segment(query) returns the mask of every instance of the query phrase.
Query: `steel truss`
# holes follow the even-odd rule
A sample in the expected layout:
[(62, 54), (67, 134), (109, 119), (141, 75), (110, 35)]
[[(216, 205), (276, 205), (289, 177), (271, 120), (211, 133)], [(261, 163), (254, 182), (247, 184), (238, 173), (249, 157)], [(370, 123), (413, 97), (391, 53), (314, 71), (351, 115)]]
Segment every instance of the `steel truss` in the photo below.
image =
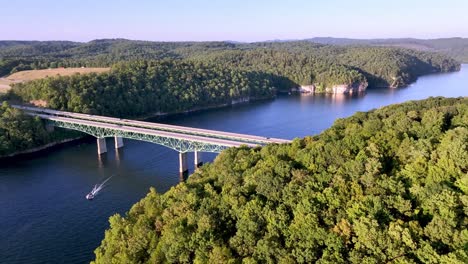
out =
[(223, 150), (229, 148), (228, 146), (217, 145), (203, 142), (180, 139), (156, 135), (151, 135), (143, 133), (124, 131), (117, 129), (105, 128), (73, 123), (54, 120), (47, 120), (48, 123), (57, 127), (75, 130), (83, 132), (98, 138), (113, 137), (119, 137), (149, 142), (161, 145), (175, 150), (182, 153), (199, 151), (200, 152), (206, 152), (219, 153)]

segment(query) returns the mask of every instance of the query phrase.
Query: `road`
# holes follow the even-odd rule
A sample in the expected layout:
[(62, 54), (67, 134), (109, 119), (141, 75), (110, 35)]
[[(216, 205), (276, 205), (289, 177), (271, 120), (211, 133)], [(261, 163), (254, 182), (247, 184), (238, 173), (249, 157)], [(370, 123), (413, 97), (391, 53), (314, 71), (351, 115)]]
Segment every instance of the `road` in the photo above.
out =
[(57, 116), (41, 114), (37, 114), (31, 113), (32, 115), (37, 116), (43, 119), (47, 120), (58, 121), (89, 126), (94, 127), (101, 128), (105, 128), (113, 130), (118, 130), (126, 132), (138, 133), (147, 135), (151, 135), (163, 137), (171, 138), (179, 140), (186, 140), (190, 141), (203, 143), (223, 146), (230, 147), (238, 147), (242, 145), (246, 145), (252, 147), (258, 146), (258, 144), (247, 143), (243, 142), (228, 140), (216, 138), (212, 138), (194, 135), (189, 135), (180, 133), (163, 131), (156, 130), (138, 127), (128, 126), (116, 124), (103, 123), (99, 122)]
[(50, 115), (76, 119), (101, 122), (99, 124), (105, 123), (137, 128), (146, 128), (147, 130), (160, 131), (157, 133), (166, 132), (171, 132), (178, 135), (183, 134), (187, 136), (200, 136), (206, 138), (213, 138), (224, 139), (229, 141), (233, 141), (247, 143), (265, 144), (276, 143), (290, 143), (290, 140), (274, 138), (263, 137), (252, 135), (234, 133), (196, 128), (179, 126), (148, 122), (132, 120), (101, 116), (84, 114), (53, 110), (50, 109), (24, 106), (14, 105), (14, 107), (33, 113), (44, 113)]

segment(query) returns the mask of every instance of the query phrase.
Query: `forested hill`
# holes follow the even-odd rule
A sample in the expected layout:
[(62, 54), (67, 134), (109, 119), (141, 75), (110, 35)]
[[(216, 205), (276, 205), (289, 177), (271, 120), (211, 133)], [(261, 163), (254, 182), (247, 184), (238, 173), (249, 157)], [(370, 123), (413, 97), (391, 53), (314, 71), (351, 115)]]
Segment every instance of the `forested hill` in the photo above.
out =
[[(43, 121), (36, 117), (32, 117), (17, 109), (11, 107), (8, 103), (4, 102), (0, 106), (0, 158), (24, 151), (26, 151), (52, 143), (81, 136), (83, 135), (78, 132), (69, 130), (65, 131), (61, 129), (55, 129), (54, 132), (48, 132), (44, 126)], [(0, 101), (2, 99), (0, 95)]]
[(417, 51), (406, 49), (382, 47), (346, 47), (317, 44), (306, 41), (279, 43), (264, 42), (254, 43), (204, 42), (160, 42), (136, 41), (121, 39), (97, 40), (86, 43), (66, 42), (62, 41), (50, 42), (22, 42), (16, 41), (0, 42), (0, 76), (22, 70), (63, 67), (108, 67), (120, 62), (140, 60), (186, 60), (198, 63), (212, 64), (216, 67), (226, 67), (230, 69), (272, 74), (283, 78), (273, 80), (278, 89), (286, 90), (301, 85), (313, 84), (318, 87), (317, 91), (324, 91), (326, 87), (339, 84), (354, 85), (358, 83), (368, 83), (370, 87), (381, 86), (399, 87), (407, 85), (422, 75), (437, 72), (455, 71), (460, 68), (459, 63), (441, 54)]
[(165, 194), (159, 194), (153, 189), (124, 216), (115, 215), (110, 218), (110, 226), (100, 247), (95, 250), (97, 263), (468, 263), (468, 98), (450, 99), (432, 98), (421, 101), (415, 101), (389, 106), (336, 121), (332, 127), (317, 136), (294, 140), (290, 145), (271, 145), (261, 148), (231, 148), (220, 154), (212, 164), (207, 164)]
[(400, 38), (394, 39), (358, 39), (336, 38), (325, 38), (318, 37), (306, 40), (316, 43), (336, 45), (363, 45), (386, 46), (402, 47), (424, 51), (432, 51), (441, 52), (450, 56), (464, 63), (468, 63), (468, 38), (451, 38), (429, 39)]
[(345, 84), (362, 81), (360, 74), (364, 75), (370, 87), (400, 87), (408, 85), (422, 75), (438, 72), (447, 72), (459, 70), (461, 66), (452, 59), (440, 54), (398, 48), (378, 47), (345, 47), (321, 45), (305, 42), (288, 42), (286, 43), (256, 43), (254, 48), (246, 50), (221, 50), (190, 55), (191, 59), (229, 66), (281, 75), (286, 77), (297, 85), (318, 84), (324, 86), (343, 83)]
[(67, 76), (55, 78), (48, 78), (15, 85), (11, 93), (26, 101), (39, 100), (47, 103), (47, 107), (75, 112), (121, 117), (138, 117), (163, 113), (173, 113), (232, 104), (238, 101), (247, 101), (255, 99), (269, 99), (274, 97), (276, 91), (271, 81), (280, 78), (263, 73), (227, 69), (223, 67), (176, 60), (156, 60), (152, 61), (140, 61), (116, 63), (109, 72), (98, 74), (91, 74)]

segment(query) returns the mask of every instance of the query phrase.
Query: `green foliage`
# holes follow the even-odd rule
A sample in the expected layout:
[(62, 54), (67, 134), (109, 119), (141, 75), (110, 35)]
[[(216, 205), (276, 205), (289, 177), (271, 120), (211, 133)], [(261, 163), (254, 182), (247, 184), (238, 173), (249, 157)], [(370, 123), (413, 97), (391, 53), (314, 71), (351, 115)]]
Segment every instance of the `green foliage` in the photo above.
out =
[(438, 72), (446, 72), (455, 71), (460, 69), (460, 65), (448, 57), (438, 53), (423, 52), (406, 49), (400, 49), (384, 47), (349, 47), (337, 57), (342, 64), (349, 65), (358, 69), (365, 75), (371, 87), (381, 86), (386, 87), (400, 87), (405, 86), (416, 80), (418, 76)]
[(337, 120), (331, 128), (317, 136), (294, 140), (292, 144), (270, 145), (260, 148), (231, 148), (220, 154), (212, 164), (207, 164), (190, 176), (187, 182), (179, 184), (162, 196), (153, 189), (123, 217), (116, 215), (110, 218), (111, 227), (107, 231), (100, 247), (95, 250), (97, 263), (345, 263), (468, 263), (468, 98), (451, 99), (432, 98), (387, 107)]
[(78, 112), (122, 117), (127, 116), (138, 116), (156, 113), (178, 112), (213, 106), (230, 104), (236, 100), (272, 98), (275, 94), (275, 90), (270, 81), (271, 77), (266, 74), (229, 69), (196, 63), (168, 60), (162, 61), (139, 61), (115, 64), (110, 73), (78, 75), (64, 77), (43, 79), (13, 86), (13, 92), (26, 100), (44, 100), (48, 102), (48, 106), (52, 108)]
[(364, 45), (387, 46), (408, 48), (411, 49), (438, 52), (449, 55), (453, 58), (461, 62), (468, 63), (468, 38), (456, 38), (424, 39), (403, 38), (399, 39), (357, 39), (335, 38), (313, 38), (307, 40), (316, 43), (339, 45)]
[(39, 118), (33, 118), (24, 114), (19, 110), (12, 108), (5, 102), (0, 107), (0, 156), (33, 147), (43, 143), (42, 140), (46, 133)]
[(269, 73), (276, 77), (273, 81), (276, 87), (286, 90), (303, 85), (317, 84), (317, 86), (330, 87), (336, 84), (345, 84), (366, 83), (365, 77), (356, 70), (349, 67), (332, 62), (323, 51), (326, 47), (315, 47), (309, 48), (310, 44), (305, 43), (303, 47), (288, 46), (284, 47), (275, 45), (258, 47), (253, 47), (249, 50), (227, 50), (212, 52), (208, 54), (193, 55), (189, 59), (195, 61), (201, 61), (207, 63), (233, 68), (238, 68), (250, 71), (263, 72)]
[(271, 78), (274, 86), (279, 89), (285, 90), (302, 85), (316, 84), (318, 92), (324, 92), (325, 89), (337, 84), (356, 85), (367, 83), (371, 86), (393, 86), (398, 87), (407, 85), (421, 75), (436, 72), (441, 72), (458, 70), (460, 66), (456, 61), (440, 54), (416, 51), (398, 48), (368, 47), (345, 47), (315, 44), (307, 41), (299, 41), (280, 43), (265, 42), (245, 44), (236, 44), (225, 42), (162, 42), (134, 41), (122, 39), (108, 40), (104, 39), (83, 43), (57, 41), (43, 42), (0, 41), (0, 76), (21, 70), (63, 67), (100, 66), (110, 66), (123, 61), (172, 59), (187, 60), (198, 63), (211, 64), (217, 68), (228, 68), (239, 71), (257, 72)]
[(43, 121), (38, 118), (27, 115), (22, 111), (12, 107), (5, 101), (0, 106), (0, 157), (27, 150), (47, 144), (69, 138), (81, 136), (81, 133), (77, 132), (72, 132), (59, 129), (55, 129), (55, 131), (51, 132), (46, 131)]

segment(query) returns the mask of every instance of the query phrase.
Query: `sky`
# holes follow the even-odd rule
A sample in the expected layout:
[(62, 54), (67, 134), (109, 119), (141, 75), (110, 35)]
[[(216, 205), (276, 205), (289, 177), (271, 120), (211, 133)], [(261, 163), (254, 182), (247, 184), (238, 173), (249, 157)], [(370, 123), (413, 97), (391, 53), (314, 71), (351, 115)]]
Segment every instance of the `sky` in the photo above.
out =
[(121, 38), (158, 41), (214, 41), (227, 40), (248, 42), (281, 39), (301, 39), (315, 37), (382, 38), (414, 37), (421, 38), (468, 37), (468, 0), (273, 0), (114, 0), (0, 0), (0, 40), (59, 40), (86, 41), (105, 38)]

